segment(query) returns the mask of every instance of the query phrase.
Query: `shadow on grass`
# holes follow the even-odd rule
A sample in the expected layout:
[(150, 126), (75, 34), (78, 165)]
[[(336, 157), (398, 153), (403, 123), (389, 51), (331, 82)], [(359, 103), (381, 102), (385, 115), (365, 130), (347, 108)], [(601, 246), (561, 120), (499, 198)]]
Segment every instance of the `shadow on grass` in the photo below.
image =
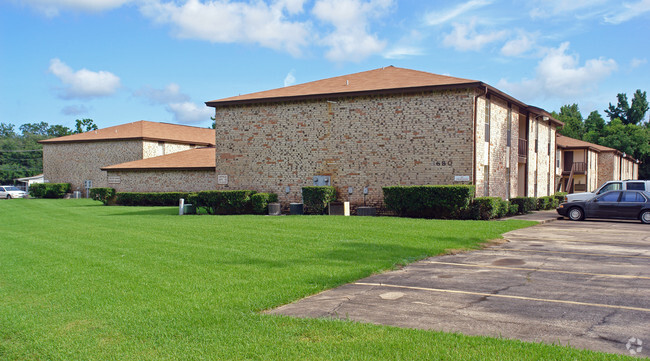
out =
[(154, 215), (158, 216), (163, 215), (167, 215), (171, 216), (174, 215), (178, 215), (178, 207), (171, 207), (161, 208), (157, 207), (152, 209), (125, 211), (126, 212), (108, 214), (105, 216), (126, 216), (149, 215)]

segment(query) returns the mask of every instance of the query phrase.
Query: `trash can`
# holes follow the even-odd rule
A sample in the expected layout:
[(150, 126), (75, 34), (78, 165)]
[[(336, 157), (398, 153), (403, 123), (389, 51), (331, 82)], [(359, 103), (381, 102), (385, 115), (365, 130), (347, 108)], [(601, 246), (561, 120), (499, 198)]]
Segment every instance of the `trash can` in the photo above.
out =
[(290, 214), (293, 215), (303, 215), (303, 203), (290, 203)]
[(268, 206), (268, 214), (271, 215), (281, 215), (281, 204), (279, 203), (269, 203)]

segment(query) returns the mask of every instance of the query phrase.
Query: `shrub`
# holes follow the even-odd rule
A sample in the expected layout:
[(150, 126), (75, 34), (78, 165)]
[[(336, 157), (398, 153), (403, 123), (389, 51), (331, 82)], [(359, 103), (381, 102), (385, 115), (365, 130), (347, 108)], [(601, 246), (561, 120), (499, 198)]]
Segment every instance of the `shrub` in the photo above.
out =
[(507, 216), (509, 210), (510, 202), (499, 198), (499, 204), (497, 212), (496, 218), (503, 218)]
[(455, 185), (437, 186), (428, 185), (424, 186), (397, 186), (383, 187), (384, 201), (387, 208), (401, 216), (424, 218), (457, 218), (465, 216), (473, 196), (475, 189), (473, 185)]
[(532, 197), (515, 197), (510, 199), (511, 204), (516, 204), (518, 207), (518, 214), (526, 214), (532, 211), (537, 209), (537, 202), (536, 198)]
[(559, 203), (558, 199), (553, 196), (545, 196), (543, 197), (539, 197), (537, 201), (537, 205), (539, 210), (548, 210), (556, 208), (559, 204)]
[(30, 192), (32, 196), (40, 198), (64, 198), (65, 194), (71, 192), (71, 185), (68, 183), (38, 183), (30, 185)]
[(99, 187), (97, 188), (91, 188), (90, 191), (90, 198), (96, 200), (100, 201), (105, 205), (109, 204), (108, 203), (115, 195), (116, 194), (115, 189), (106, 187), (107, 188), (103, 188)]
[(274, 193), (256, 193), (251, 195), (251, 201), (252, 209), (253, 213), (258, 214), (266, 214), (268, 205), (269, 203), (273, 203), (278, 201), (278, 196)]
[(328, 204), (336, 199), (336, 189), (332, 186), (310, 186), (302, 188), (302, 194), (303, 202), (309, 213), (314, 214), (324, 214)]
[(513, 216), (517, 214), (519, 209), (519, 205), (518, 204), (514, 204), (510, 203), (509, 206), (507, 215), (509, 216)]
[(116, 195), (116, 204), (124, 206), (178, 206), (180, 198), (188, 199), (190, 194), (186, 192), (118, 192)]
[(478, 197), (474, 198), (470, 206), (469, 218), (477, 220), (487, 220), (495, 218), (498, 216), (501, 205), (502, 200), (498, 197)]
[(191, 197), (193, 204), (198, 208), (203, 208), (210, 214), (219, 214), (223, 215), (232, 214), (247, 214), (252, 213), (252, 209), (251, 196), (256, 192), (249, 190), (231, 190), (227, 191), (203, 191), (199, 192), (193, 197)]
[(552, 196), (558, 200), (558, 206), (559, 204), (559, 203), (563, 203), (564, 201), (565, 196), (569, 193), (566, 192), (557, 192)]

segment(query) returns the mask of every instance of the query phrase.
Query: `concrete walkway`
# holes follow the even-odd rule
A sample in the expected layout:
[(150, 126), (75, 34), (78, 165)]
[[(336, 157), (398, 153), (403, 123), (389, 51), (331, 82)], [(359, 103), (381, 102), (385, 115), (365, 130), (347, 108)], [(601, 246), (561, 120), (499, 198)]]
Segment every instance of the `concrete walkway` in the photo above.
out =
[[(512, 218), (544, 221), (548, 223), (507, 233), (505, 237), (509, 242), (482, 250), (459, 254), (434, 257), (412, 264), (400, 270), (372, 276), (281, 307), (269, 312), (300, 317), (317, 317), (340, 318), (379, 324), (518, 339), (526, 341), (552, 343), (607, 352), (650, 356), (650, 243), (650, 227), (639, 222), (617, 222), (597, 221), (575, 222), (559, 220), (553, 210)], [(646, 344), (639, 347), (637, 339)]]

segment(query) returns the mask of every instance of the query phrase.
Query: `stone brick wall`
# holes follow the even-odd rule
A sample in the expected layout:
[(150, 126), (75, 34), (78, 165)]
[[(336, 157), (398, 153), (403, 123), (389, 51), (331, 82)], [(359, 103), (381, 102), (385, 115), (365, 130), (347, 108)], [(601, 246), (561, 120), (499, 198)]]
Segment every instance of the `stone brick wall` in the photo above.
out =
[[(279, 193), (282, 201), (296, 202), (301, 200), (300, 191), (302, 186), (312, 186), (312, 177), (318, 175), (329, 175), (341, 198), (348, 200), (347, 189), (353, 186), (353, 193), (348, 199), (355, 205), (364, 204), (363, 187), (370, 188), (365, 203), (379, 205), (383, 198), (381, 186), (393, 185), (454, 184), (454, 176), (468, 176), (472, 180), (473, 160), (473, 123), (474, 89), (466, 89), (403, 95), (340, 98), (333, 102), (321, 100), (225, 107), (216, 109), (216, 159), (217, 173), (229, 176), (227, 185), (216, 185), (220, 189), (249, 189)], [(291, 188), (288, 196), (284, 196), (287, 185)]]
[(191, 192), (215, 189), (216, 181), (214, 170), (148, 170), (146, 171), (107, 171), (107, 177), (111, 177), (111, 181), (115, 182), (119, 176), (119, 183), (112, 183), (107, 185), (119, 192)]
[(101, 171), (100, 167), (142, 159), (143, 153), (142, 140), (122, 140), (117, 141), (76, 142), (72, 143), (43, 143), (43, 164), (44, 178), (51, 183), (71, 183), (73, 190), (83, 190), (83, 182), (91, 179), (93, 187), (107, 187), (106, 172)]
[(587, 191), (590, 192), (595, 190), (599, 187), (598, 180), (598, 153), (590, 150), (588, 153), (588, 161), (587, 178), (586, 183), (587, 181)]
[[(528, 169), (528, 191), (526, 196), (535, 197), (540, 197), (550, 195), (554, 193), (555, 183), (556, 178), (555, 171), (555, 154), (556, 144), (555, 140), (557, 127), (547, 121), (535, 118), (532, 114), (528, 116), (529, 126), (528, 149), (527, 155)], [(550, 144), (550, 153), (549, 150), (549, 142)]]
[(597, 184), (601, 185), (606, 182), (612, 180), (617, 180), (619, 175), (618, 168), (618, 157), (612, 152), (600, 152), (598, 159), (599, 166), (598, 175), (598, 179)]
[(184, 144), (163, 142), (151, 141), (143, 141), (143, 159), (169, 154), (194, 148), (195, 147), (188, 144)]

